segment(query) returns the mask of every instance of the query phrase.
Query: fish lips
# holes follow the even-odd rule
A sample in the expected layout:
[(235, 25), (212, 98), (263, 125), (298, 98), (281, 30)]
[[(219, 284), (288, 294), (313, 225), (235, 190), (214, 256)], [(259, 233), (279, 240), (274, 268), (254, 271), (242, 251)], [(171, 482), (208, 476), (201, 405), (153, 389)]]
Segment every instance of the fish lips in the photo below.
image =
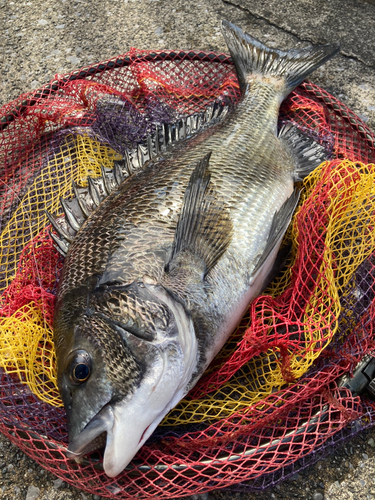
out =
[(112, 405), (106, 405), (84, 428), (69, 444), (67, 452), (67, 457), (73, 459), (77, 459), (95, 450), (105, 446), (105, 435), (109, 430), (113, 428), (114, 419)]
[[(184, 389), (176, 387), (176, 382), (172, 383), (172, 378), (162, 381), (150, 394), (149, 387), (138, 388), (131, 399), (107, 404), (102, 409), (69, 444), (66, 457), (73, 459), (78, 459), (84, 455), (98, 448), (98, 444), (104, 445), (104, 435), (106, 438), (103, 465), (106, 474), (110, 477), (115, 477), (127, 466), (137, 452), (148, 439), (162, 419), (184, 395)], [(173, 397), (169, 396), (172, 391)]]

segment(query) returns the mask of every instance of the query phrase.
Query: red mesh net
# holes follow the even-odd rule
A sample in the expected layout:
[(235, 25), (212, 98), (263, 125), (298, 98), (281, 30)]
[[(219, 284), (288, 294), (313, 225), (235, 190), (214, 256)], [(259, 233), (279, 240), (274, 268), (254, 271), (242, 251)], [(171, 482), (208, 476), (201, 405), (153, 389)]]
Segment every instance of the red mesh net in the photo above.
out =
[[(280, 122), (290, 121), (326, 147), (332, 157), (304, 181), (304, 195), (284, 242), (292, 247), (288, 266), (274, 281), (265, 294), (252, 303), (246, 316), (196, 388), (170, 413), (123, 473), (111, 480), (103, 472), (100, 452), (93, 453), (80, 464), (66, 459), (67, 432), (65, 417), (56, 387), (55, 362), (51, 328), (55, 293), (63, 261), (53, 247), (44, 210), (59, 214), (59, 196), (71, 197), (71, 180), (85, 185), (88, 175), (100, 176), (100, 165), (113, 166), (113, 162), (153, 130), (156, 123), (171, 122), (182, 116), (203, 110), (217, 99), (236, 105), (240, 95), (233, 66), (228, 55), (202, 52), (141, 51), (133, 49), (128, 54), (67, 75), (4, 106), (0, 111), (1, 213), (0, 314), (2, 337), (0, 345), (0, 430), (37, 462), (66, 481), (89, 492), (112, 498), (174, 498), (218, 488), (250, 489), (266, 487), (308, 465), (312, 450), (316, 459), (332, 444), (373, 423), (375, 406), (354, 396), (336, 383), (341, 374), (351, 372), (364, 355), (372, 354), (375, 286), (374, 186), (374, 134), (346, 106), (312, 83), (304, 83), (281, 105)], [(348, 427), (349, 422), (357, 422), (357, 427)]]

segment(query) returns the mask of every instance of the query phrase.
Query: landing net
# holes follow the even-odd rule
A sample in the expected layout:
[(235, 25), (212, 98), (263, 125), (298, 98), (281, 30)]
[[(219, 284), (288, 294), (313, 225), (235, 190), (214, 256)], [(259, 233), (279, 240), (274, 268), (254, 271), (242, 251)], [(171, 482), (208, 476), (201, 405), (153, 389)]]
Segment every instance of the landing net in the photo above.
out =
[(192, 392), (171, 411), (125, 471), (112, 480), (103, 473), (100, 451), (92, 454), (79, 465), (64, 456), (68, 441), (65, 415), (56, 385), (56, 364), (52, 331), (54, 300), (64, 258), (55, 250), (44, 209), (58, 216), (61, 212), (59, 199), (72, 197), (72, 181), (85, 187), (88, 178), (101, 176), (101, 165), (109, 169), (161, 123), (172, 123), (183, 116), (204, 111), (209, 104), (219, 100), (235, 106), (239, 99), (239, 89), (232, 63), (228, 55), (202, 52), (142, 51), (133, 49), (127, 54), (61, 77), (38, 90), (23, 95), (0, 110), (0, 251), (0, 430), (33, 459), (65, 481), (89, 492), (109, 498), (175, 498), (219, 488), (229, 488), (239, 491), (269, 487), (297, 472), (328, 452), (331, 447), (374, 423), (375, 403), (354, 396), (336, 382), (343, 373), (352, 372), (360, 360), (374, 351), (375, 271), (375, 159), (374, 134), (345, 105), (312, 83), (305, 82), (281, 105), (280, 124), (291, 122), (326, 148), (329, 159), (303, 181), (303, 195), (283, 244), (289, 250), (288, 265), (250, 306), (242, 322)]

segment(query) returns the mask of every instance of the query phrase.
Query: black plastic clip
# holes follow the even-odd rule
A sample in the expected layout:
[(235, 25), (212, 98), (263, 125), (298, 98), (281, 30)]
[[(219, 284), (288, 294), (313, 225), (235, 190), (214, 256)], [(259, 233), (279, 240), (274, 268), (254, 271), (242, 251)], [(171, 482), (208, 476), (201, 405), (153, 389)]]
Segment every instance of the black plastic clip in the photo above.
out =
[(358, 396), (367, 390), (374, 399), (375, 397), (375, 358), (367, 354), (358, 364), (355, 370), (354, 369), (353, 377), (347, 374), (342, 377), (339, 383), (340, 387), (346, 387), (352, 392), (353, 396)]

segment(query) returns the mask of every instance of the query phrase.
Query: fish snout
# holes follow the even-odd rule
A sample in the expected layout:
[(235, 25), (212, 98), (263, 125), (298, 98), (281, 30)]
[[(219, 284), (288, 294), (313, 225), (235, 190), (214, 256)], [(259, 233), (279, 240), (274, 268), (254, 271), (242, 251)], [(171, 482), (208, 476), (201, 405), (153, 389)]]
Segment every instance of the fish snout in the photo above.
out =
[(78, 459), (84, 455), (98, 448), (98, 443), (105, 444), (103, 465), (106, 473), (109, 477), (115, 477), (126, 467), (140, 448), (147, 440), (163, 418), (169, 411), (184, 395), (185, 387), (180, 388), (181, 382), (184, 378), (185, 369), (183, 352), (177, 342), (172, 341), (159, 350), (158, 357), (154, 356), (152, 364), (148, 366), (142, 379), (132, 393), (118, 401), (108, 403), (98, 413), (69, 444), (67, 456), (73, 459)]

